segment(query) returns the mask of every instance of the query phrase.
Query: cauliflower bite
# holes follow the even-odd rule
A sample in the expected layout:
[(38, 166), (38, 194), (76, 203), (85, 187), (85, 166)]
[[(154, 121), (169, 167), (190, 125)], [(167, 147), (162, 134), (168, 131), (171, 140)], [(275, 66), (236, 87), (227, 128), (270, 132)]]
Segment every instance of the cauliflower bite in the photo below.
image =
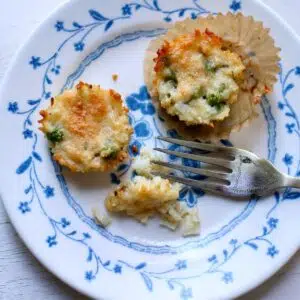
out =
[(128, 111), (124, 106), (120, 95), (116, 92), (112, 90), (104, 90), (99, 87), (101, 86), (91, 85), (81, 82), (73, 89), (66, 91), (56, 97), (51, 99), (51, 106), (46, 110), (42, 110), (40, 113), (43, 119), (39, 121), (41, 125), (41, 129), (45, 134), (49, 142), (49, 146), (55, 160), (60, 164), (69, 168), (70, 170), (78, 172), (99, 171), (108, 171), (114, 168), (128, 156), (127, 150), (130, 138), (133, 130), (129, 123), (128, 116)]
[(171, 182), (158, 176), (154, 176), (150, 173), (154, 171), (159, 171), (163, 173), (168, 174), (170, 170), (166, 168), (153, 164), (151, 164), (151, 160), (162, 160), (161, 156), (150, 151), (151, 150), (142, 147), (140, 157), (135, 158), (132, 166), (137, 175), (133, 180), (122, 184), (106, 198), (106, 207), (109, 212), (126, 214), (134, 218), (143, 223), (147, 223), (148, 219), (154, 215), (159, 215), (162, 220), (161, 225), (174, 230), (182, 223), (183, 235), (188, 236), (198, 234), (200, 225), (197, 208), (190, 209), (185, 205), (177, 200), (179, 197), (179, 193), (182, 186), (180, 184)]
[(162, 47), (158, 50), (154, 68), (155, 72), (154, 86), (161, 105), (171, 115), (177, 117), (188, 125), (195, 125), (204, 124), (212, 126), (214, 121), (219, 121), (229, 116), (230, 109), (230, 105), (238, 100), (239, 84), (242, 82), (245, 68), (239, 56), (231, 51), (225, 49), (224, 43), (222, 39), (207, 30), (203, 33), (196, 29), (194, 33), (182, 35), (170, 41), (165, 41)]
[(160, 177), (147, 178), (142, 176), (136, 176), (133, 180), (119, 186), (118, 189), (111, 193), (106, 200), (106, 208), (111, 212), (122, 212), (137, 219), (141, 222), (146, 223), (151, 216), (158, 213), (164, 218), (173, 223), (177, 223), (176, 219), (169, 213), (169, 209), (175, 205), (179, 196), (180, 185), (176, 183), (172, 184), (169, 180), (163, 179)]

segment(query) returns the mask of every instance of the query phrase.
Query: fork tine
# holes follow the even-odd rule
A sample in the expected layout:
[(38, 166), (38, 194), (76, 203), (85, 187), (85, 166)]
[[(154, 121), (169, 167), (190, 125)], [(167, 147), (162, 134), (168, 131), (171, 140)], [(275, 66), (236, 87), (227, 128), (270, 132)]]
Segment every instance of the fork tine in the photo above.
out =
[(195, 168), (181, 165), (164, 162), (155, 160), (154, 160), (150, 162), (165, 167), (166, 167), (183, 171), (191, 172), (197, 174), (206, 176), (220, 179), (224, 180), (228, 180), (230, 175), (231, 174), (224, 171), (217, 171), (219, 172), (203, 169), (199, 168)]
[(220, 146), (216, 145), (198, 142), (192, 141), (187, 141), (180, 139), (178, 139), (167, 137), (158, 136), (157, 139), (170, 143), (171, 143), (183, 146), (190, 148), (193, 148), (201, 150), (217, 152), (221, 152), (234, 155), (235, 153), (236, 155), (236, 149), (233, 147)]
[(154, 150), (170, 155), (178, 156), (179, 157), (199, 161), (210, 164), (219, 166), (224, 167), (230, 170), (231, 170), (232, 162), (229, 161), (229, 160), (218, 158), (209, 157), (204, 155), (199, 155), (191, 154), (177, 151), (167, 150), (169, 149), (154, 148)]
[(208, 182), (196, 180), (191, 179), (162, 173), (160, 172), (151, 172), (151, 174), (155, 176), (159, 176), (165, 179), (166, 179), (177, 182), (187, 185), (197, 188), (199, 188), (207, 191), (216, 192), (222, 192), (222, 191), (227, 189), (227, 186), (224, 184), (216, 183), (212, 182)]

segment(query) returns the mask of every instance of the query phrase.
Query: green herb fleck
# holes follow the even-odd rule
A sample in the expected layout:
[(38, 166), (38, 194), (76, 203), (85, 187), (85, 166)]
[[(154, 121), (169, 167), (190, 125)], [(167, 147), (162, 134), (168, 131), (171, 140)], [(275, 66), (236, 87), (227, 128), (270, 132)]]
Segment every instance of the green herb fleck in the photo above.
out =
[(116, 158), (120, 149), (116, 146), (111, 144), (109, 144), (105, 146), (101, 149), (101, 157), (105, 159), (112, 159)]
[(48, 140), (53, 143), (54, 143), (54, 144), (62, 141), (64, 137), (64, 134), (62, 130), (58, 129), (54, 129), (52, 132), (48, 132), (46, 135)]
[(222, 83), (219, 88), (218, 92), (221, 93), (223, 93), (225, 91), (226, 87), (227, 87), (225, 83)]
[(197, 88), (195, 92), (193, 93), (191, 99), (189, 100), (193, 100), (198, 99), (204, 96), (204, 89), (201, 85), (201, 87)]
[(211, 61), (210, 60), (206, 60), (205, 63), (205, 71), (208, 73), (215, 73), (217, 69), (217, 66)]

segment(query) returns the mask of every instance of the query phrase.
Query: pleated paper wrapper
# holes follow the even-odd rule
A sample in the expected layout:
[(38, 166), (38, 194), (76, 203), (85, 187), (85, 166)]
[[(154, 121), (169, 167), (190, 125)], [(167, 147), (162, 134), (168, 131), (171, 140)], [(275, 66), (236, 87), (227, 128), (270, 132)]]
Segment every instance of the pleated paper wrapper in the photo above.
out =
[[(180, 22), (178, 22), (163, 35), (151, 41), (145, 55), (144, 70), (145, 82), (155, 105), (159, 108), (160, 113), (165, 120), (168, 127), (177, 130), (179, 134), (184, 137), (202, 140), (203, 141), (214, 141), (228, 138), (231, 132), (238, 131), (244, 126), (248, 125), (257, 115), (257, 104), (259, 104), (262, 96), (272, 91), (273, 87), (277, 80), (277, 75), (279, 71), (279, 53), (280, 49), (276, 47), (273, 39), (269, 33), (269, 29), (264, 27), (262, 22), (256, 21), (250, 16), (245, 16), (240, 13), (236, 14), (229, 13), (225, 15), (220, 14), (213, 16), (201, 17), (195, 20), (190, 19)], [(193, 33), (197, 28), (201, 31), (209, 30), (224, 40), (224, 46), (235, 53), (239, 54), (246, 68), (244, 81), (240, 88), (238, 101), (231, 105), (230, 115), (222, 121), (214, 122), (214, 127), (204, 126), (206, 125), (188, 126), (177, 118), (169, 115), (163, 109), (159, 107), (159, 101), (157, 101), (157, 92), (153, 84), (153, 80), (155, 77), (154, 65), (155, 65), (154, 59), (157, 55), (157, 50), (160, 49), (165, 41), (169, 41), (183, 34)]]

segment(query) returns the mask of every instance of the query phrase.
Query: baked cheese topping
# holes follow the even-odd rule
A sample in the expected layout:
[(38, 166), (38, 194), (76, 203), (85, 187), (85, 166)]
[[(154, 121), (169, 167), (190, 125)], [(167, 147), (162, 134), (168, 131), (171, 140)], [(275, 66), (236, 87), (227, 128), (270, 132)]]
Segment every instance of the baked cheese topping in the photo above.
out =
[(106, 171), (114, 168), (127, 157), (127, 149), (131, 135), (133, 131), (128, 119), (128, 111), (124, 106), (120, 95), (116, 92), (112, 90), (104, 90), (96, 85), (90, 85), (80, 82), (74, 89), (65, 91), (60, 95), (51, 99), (51, 106), (46, 110), (40, 112), (43, 118), (40, 122), (42, 130), (48, 139), (53, 157), (60, 164), (69, 168), (73, 171), (81, 172), (96, 171)]
[(154, 83), (161, 106), (166, 109), (169, 114), (174, 116), (178, 116), (180, 120), (184, 121), (189, 125), (195, 125), (202, 124), (213, 125), (213, 121), (222, 120), (228, 116), (230, 111), (230, 104), (234, 103), (237, 99), (239, 90), (239, 83), (242, 81), (245, 68), (239, 56), (231, 51), (226, 50), (221, 39), (209, 31), (202, 33), (197, 29), (193, 34), (182, 35), (171, 41), (165, 41), (164, 45), (158, 51), (155, 60), (155, 75)]

